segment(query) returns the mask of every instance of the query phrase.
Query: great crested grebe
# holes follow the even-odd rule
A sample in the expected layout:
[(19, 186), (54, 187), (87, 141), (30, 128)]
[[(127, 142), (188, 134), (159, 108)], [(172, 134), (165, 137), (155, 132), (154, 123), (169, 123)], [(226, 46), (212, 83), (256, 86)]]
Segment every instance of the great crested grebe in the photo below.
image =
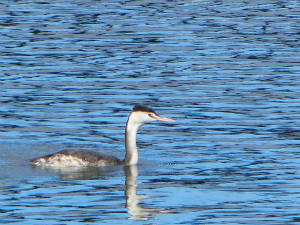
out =
[(137, 164), (138, 160), (138, 153), (136, 141), (137, 132), (139, 128), (145, 123), (155, 121), (159, 121), (170, 122), (174, 121), (173, 119), (164, 117), (158, 116), (152, 108), (142, 105), (136, 105), (129, 116), (126, 124), (125, 137), (125, 144), (126, 152), (124, 160), (121, 160), (111, 155), (88, 150), (65, 150), (30, 160), (30, 163), (36, 166), (56, 167), (97, 166), (124, 165), (133, 165)]

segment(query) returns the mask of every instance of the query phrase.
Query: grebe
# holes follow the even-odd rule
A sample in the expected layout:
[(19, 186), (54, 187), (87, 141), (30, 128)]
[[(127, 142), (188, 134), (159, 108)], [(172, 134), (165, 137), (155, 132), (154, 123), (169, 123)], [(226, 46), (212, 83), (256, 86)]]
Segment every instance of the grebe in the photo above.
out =
[(125, 137), (125, 144), (126, 152), (124, 160), (121, 160), (111, 155), (88, 150), (65, 150), (30, 160), (31, 164), (36, 166), (65, 167), (96, 166), (124, 165), (133, 165), (137, 164), (138, 160), (138, 152), (136, 142), (136, 138), (138, 129), (145, 123), (154, 121), (158, 121), (171, 122), (175, 120), (157, 115), (153, 109), (149, 107), (142, 105), (136, 105), (129, 116), (126, 124)]

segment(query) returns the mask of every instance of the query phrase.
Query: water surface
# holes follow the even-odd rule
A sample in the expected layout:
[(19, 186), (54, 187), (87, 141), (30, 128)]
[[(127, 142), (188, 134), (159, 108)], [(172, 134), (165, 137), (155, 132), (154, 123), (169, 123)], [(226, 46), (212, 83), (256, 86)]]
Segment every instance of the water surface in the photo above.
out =
[[(0, 199), (0, 223), (41, 224), (106, 224), (150, 224), (295, 224), (300, 222), (299, 209), (300, 198), (299, 115), (299, 5), (298, 1), (189, 1), (46, 1), (7, 1), (0, 4), (0, 95), (0, 138)], [(95, 150), (110, 153), (122, 158), (124, 154), (124, 127), (130, 110), (137, 102), (151, 105), (158, 114), (176, 119), (174, 124), (155, 123), (144, 125), (139, 133), (138, 140), (140, 163), (137, 168), (117, 167), (71, 171), (39, 170), (28, 165), (28, 159), (69, 148)]]

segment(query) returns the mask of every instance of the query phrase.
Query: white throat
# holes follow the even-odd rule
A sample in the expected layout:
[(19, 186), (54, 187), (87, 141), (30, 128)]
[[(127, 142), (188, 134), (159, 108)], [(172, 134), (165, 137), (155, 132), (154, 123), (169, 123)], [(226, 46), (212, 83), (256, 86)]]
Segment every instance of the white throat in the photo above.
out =
[(124, 164), (127, 165), (133, 165), (137, 164), (138, 160), (138, 153), (136, 141), (137, 136), (137, 132), (139, 128), (143, 123), (135, 121), (135, 120), (131, 114), (129, 117), (126, 125), (125, 138), (126, 156), (125, 154)]

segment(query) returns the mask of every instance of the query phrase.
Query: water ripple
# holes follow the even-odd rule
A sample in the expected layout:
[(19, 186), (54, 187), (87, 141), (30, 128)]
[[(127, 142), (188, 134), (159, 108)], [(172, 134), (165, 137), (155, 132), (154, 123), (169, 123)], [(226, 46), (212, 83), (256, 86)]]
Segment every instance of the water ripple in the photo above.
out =
[[(242, 2), (198, 1), (113, 1), (25, 1), (1, 2), (0, 11), (0, 75), (0, 143), (1, 223), (44, 224), (45, 219), (50, 224), (92, 223), (111, 224), (131, 224), (132, 220), (154, 220), (158, 224), (287, 224), (299, 222), (299, 134), (299, 42), (299, 3), (295, 1), (246, 1)], [(102, 170), (91, 168), (87, 170), (67, 171), (36, 170), (27, 164), (28, 159), (68, 148), (108, 151), (122, 159), (124, 152), (124, 125), (132, 106), (137, 103), (143, 103), (153, 106), (159, 114), (177, 119), (175, 124), (150, 124), (143, 127), (138, 138), (140, 153), (139, 177), (132, 177), (121, 167)], [(131, 181), (137, 189), (126, 192), (126, 179)]]

